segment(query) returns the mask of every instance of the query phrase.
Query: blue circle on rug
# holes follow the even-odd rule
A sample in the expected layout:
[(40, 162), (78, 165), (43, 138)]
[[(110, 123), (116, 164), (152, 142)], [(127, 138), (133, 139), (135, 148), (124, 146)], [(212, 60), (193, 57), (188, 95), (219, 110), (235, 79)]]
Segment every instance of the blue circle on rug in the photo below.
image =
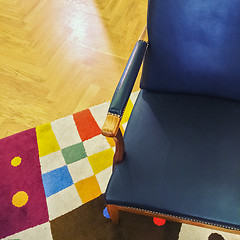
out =
[(110, 218), (110, 216), (107, 210), (107, 207), (105, 207), (103, 211), (103, 214), (105, 218)]

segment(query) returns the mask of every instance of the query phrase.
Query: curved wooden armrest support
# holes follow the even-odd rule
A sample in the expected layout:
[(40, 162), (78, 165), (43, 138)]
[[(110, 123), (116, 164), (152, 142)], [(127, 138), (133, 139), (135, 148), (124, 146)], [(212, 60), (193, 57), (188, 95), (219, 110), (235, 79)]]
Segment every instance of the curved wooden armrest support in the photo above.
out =
[(114, 138), (115, 143), (116, 147), (115, 153), (113, 159), (113, 171), (116, 163), (117, 164), (119, 163), (123, 160), (124, 154), (124, 142), (122, 134), (120, 129), (119, 128), (117, 134)]
[(124, 142), (123, 137), (121, 131), (119, 127), (121, 119), (120, 116), (114, 115), (109, 113), (107, 116), (107, 117), (102, 128), (102, 134), (107, 137), (111, 137), (114, 139), (116, 147), (115, 154), (113, 160), (113, 170), (115, 165), (123, 160), (124, 152)]

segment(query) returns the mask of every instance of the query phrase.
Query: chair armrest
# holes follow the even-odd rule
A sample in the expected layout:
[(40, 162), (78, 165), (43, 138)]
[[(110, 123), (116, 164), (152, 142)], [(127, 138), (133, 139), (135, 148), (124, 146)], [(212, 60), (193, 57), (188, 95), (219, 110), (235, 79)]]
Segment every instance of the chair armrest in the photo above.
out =
[(109, 109), (109, 113), (117, 115), (121, 117), (122, 117), (124, 111), (133, 87), (140, 68), (146, 51), (147, 49), (148, 43), (142, 40), (139, 40), (136, 44), (128, 61), (120, 80), (118, 84), (112, 99)]
[(102, 128), (102, 134), (107, 137), (111, 137), (114, 139), (116, 146), (116, 150), (113, 161), (113, 169), (115, 164), (122, 161), (124, 153), (124, 143), (121, 131), (119, 128), (120, 122), (133, 87), (140, 68), (146, 52), (148, 47), (147, 36), (147, 28), (145, 28), (144, 32), (136, 44), (129, 59), (119, 82), (112, 99), (108, 112), (106, 119)]
[(147, 30), (146, 28), (136, 44), (128, 61), (120, 80), (114, 93), (108, 112), (108, 114), (102, 129), (102, 135), (109, 137), (115, 137), (117, 134), (120, 122), (130, 95), (143, 60), (148, 47), (147, 36)]

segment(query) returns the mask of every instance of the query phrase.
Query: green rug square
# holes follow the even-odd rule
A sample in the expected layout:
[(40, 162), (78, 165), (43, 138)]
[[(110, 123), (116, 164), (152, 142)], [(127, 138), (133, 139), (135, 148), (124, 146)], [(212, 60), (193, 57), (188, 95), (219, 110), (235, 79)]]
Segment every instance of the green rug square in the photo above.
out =
[(61, 150), (62, 152), (62, 154), (65, 160), (66, 164), (69, 164), (80, 160), (87, 157), (84, 147), (82, 142), (68, 147)]

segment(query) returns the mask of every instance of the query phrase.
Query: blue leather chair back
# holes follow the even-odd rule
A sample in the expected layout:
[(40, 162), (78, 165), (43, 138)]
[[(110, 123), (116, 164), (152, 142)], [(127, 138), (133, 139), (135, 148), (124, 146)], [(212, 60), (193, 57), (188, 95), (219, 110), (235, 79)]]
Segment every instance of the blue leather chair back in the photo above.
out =
[(141, 83), (141, 88), (151, 90), (165, 92), (178, 92), (205, 95), (240, 100), (240, 0), (149, 0), (148, 15), (148, 27), (149, 41), (150, 45), (145, 59)]

